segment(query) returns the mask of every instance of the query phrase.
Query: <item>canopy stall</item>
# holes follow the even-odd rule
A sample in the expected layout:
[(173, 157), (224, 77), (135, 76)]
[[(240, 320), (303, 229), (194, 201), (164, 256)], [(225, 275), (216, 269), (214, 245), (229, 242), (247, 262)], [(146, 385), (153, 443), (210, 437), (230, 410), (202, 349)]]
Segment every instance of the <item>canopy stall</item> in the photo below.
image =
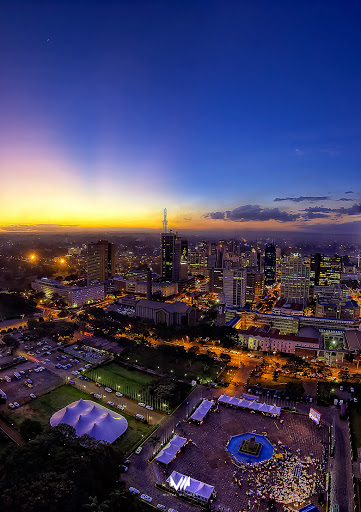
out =
[(161, 462), (165, 464), (169, 464), (174, 458), (185, 444), (187, 443), (187, 439), (179, 436), (175, 435), (163, 449), (159, 453), (155, 458), (158, 462)]
[(193, 413), (190, 417), (191, 420), (199, 422), (202, 422), (205, 417), (211, 408), (214, 404), (214, 403), (215, 402), (204, 399), (201, 403)]
[(261, 412), (275, 416), (280, 416), (281, 408), (275, 405), (270, 405), (265, 403), (261, 403), (254, 401), (249, 401), (245, 399), (240, 399), (233, 396), (231, 397), (224, 394), (218, 398), (218, 402), (221, 403), (247, 409)]
[(193, 498), (197, 499), (202, 502), (208, 502), (214, 491), (214, 486), (209, 485), (175, 471), (174, 470), (166, 481), (171, 489), (183, 494), (192, 496)]

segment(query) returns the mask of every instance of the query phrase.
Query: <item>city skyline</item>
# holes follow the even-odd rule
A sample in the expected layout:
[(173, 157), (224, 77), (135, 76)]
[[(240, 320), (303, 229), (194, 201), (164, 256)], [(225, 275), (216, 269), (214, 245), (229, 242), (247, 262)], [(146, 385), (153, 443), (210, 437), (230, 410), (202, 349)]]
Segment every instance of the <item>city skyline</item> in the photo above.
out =
[(0, 60), (6, 78), (0, 82), (0, 172), (2, 178), (0, 232), (65, 231), (88, 229), (160, 229), (164, 206), (169, 210), (169, 227), (175, 230), (262, 231), (361, 232), (361, 190), (359, 186), (360, 150), (360, 81), (354, 66), (361, 44), (358, 22), (360, 11), (359, 5), (344, 6), (337, 2), (316, 2), (299, 4), (234, 2), (189, 5), (168, 3), (124, 2), (118, 6), (83, 2), (72, 5), (33, 6), (21, 1), (17, 6), (6, 6), (2, 14), (2, 53)]

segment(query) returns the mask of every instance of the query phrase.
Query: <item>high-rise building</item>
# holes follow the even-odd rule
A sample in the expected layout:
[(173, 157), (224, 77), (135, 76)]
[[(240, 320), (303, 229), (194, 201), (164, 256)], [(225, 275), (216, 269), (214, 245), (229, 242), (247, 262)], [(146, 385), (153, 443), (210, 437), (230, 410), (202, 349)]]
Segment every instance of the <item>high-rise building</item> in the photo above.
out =
[(168, 233), (161, 233), (161, 280), (164, 282), (178, 282), (180, 278), (181, 245), (175, 233), (170, 232)]
[(115, 245), (106, 241), (101, 240), (101, 241), (89, 243), (87, 247), (88, 280), (106, 280), (115, 274)]
[(244, 307), (246, 302), (246, 283), (247, 273), (246, 269), (223, 269), (223, 287), (224, 301), (227, 307)]
[(276, 247), (272, 244), (268, 244), (265, 249), (264, 271), (265, 277), (265, 285), (268, 286), (275, 284), (276, 270)]
[(284, 260), (281, 264), (281, 298), (283, 298), (290, 302), (300, 303), (305, 305), (308, 301), (310, 284), (310, 264), (305, 262), (301, 255), (297, 254), (294, 254), (284, 259)]
[(262, 297), (264, 289), (264, 274), (258, 270), (254, 271), (250, 268), (247, 272), (246, 281), (246, 303), (250, 304), (258, 302)]
[(178, 234), (171, 232), (173, 231), (168, 232), (167, 212), (165, 208), (164, 212), (163, 231), (161, 234), (161, 280), (164, 282), (179, 282), (187, 279), (188, 273), (188, 241), (184, 238), (178, 237)]
[(342, 270), (342, 257), (336, 255), (334, 256), (325, 256), (317, 253), (313, 255), (312, 254), (311, 259), (310, 284), (312, 288), (315, 286), (332, 286), (340, 283)]
[(221, 293), (223, 290), (223, 269), (221, 268), (210, 268), (209, 271), (209, 289), (211, 293)]

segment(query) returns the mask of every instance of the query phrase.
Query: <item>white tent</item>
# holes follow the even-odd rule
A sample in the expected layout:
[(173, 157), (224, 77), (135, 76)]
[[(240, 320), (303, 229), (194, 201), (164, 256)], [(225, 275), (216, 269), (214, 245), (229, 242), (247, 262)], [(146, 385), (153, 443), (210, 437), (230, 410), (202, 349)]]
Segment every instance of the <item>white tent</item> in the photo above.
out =
[(112, 411), (105, 407), (90, 400), (80, 400), (70, 404), (57, 412), (51, 417), (50, 422), (51, 426), (55, 426), (61, 423), (64, 423), (74, 427), (78, 436), (87, 434), (100, 441), (113, 442), (128, 429), (128, 425), (127, 420), (121, 415)]
[(187, 441), (187, 439), (179, 436), (175, 435), (163, 449), (159, 453), (155, 458), (158, 462), (161, 462), (165, 464), (169, 464), (174, 458), (182, 447)]
[(197, 421), (201, 422), (214, 404), (214, 401), (204, 400), (201, 403), (190, 417), (191, 420)]
[(209, 485), (175, 471), (173, 471), (170, 476), (166, 481), (172, 489), (182, 493), (190, 495), (195, 498), (201, 500), (199, 501), (207, 502), (211, 496), (214, 490), (214, 486)]
[(274, 405), (269, 405), (265, 403), (262, 403), (254, 401), (249, 401), (245, 399), (239, 399), (235, 397), (231, 397), (226, 395), (221, 395), (218, 400), (218, 402), (227, 404), (252, 410), (257, 411), (268, 413), (276, 416), (280, 416), (281, 408)]

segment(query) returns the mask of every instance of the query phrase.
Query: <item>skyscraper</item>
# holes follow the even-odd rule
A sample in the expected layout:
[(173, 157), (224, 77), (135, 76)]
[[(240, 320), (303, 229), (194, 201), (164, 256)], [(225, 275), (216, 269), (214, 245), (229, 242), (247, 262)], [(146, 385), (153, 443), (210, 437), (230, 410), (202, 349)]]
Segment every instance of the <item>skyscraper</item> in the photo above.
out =
[(88, 243), (87, 252), (88, 280), (104, 280), (108, 279), (115, 274), (115, 245), (106, 241), (100, 241)]
[(244, 307), (246, 302), (246, 276), (247, 274), (246, 269), (223, 269), (223, 285), (224, 301), (227, 307)]
[(166, 208), (164, 211), (163, 230), (161, 234), (161, 280), (164, 282), (178, 282), (187, 279), (188, 271), (188, 242), (185, 238), (177, 237), (179, 236), (171, 231), (167, 232), (168, 226), (166, 214)]
[(294, 254), (284, 259), (284, 260), (281, 264), (281, 298), (285, 299), (289, 302), (299, 303), (304, 305), (308, 302), (310, 283), (310, 265), (304, 261), (300, 254)]
[(310, 281), (311, 287), (318, 286), (332, 286), (340, 283), (342, 270), (342, 257), (336, 255), (334, 256), (325, 256), (318, 253), (311, 256), (311, 268)]
[(275, 284), (276, 268), (276, 247), (272, 244), (268, 244), (265, 249), (264, 271), (265, 277), (265, 285), (268, 286)]

